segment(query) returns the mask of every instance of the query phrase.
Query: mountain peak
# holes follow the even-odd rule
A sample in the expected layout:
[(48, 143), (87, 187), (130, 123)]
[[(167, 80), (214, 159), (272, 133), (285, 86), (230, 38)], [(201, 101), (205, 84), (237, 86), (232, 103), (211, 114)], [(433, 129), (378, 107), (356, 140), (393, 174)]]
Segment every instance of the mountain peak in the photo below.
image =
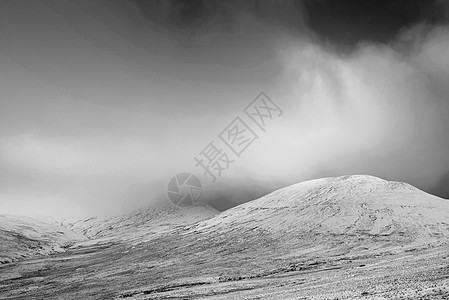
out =
[(440, 236), (449, 235), (449, 201), (433, 196), (405, 183), (384, 180), (373, 176), (361, 175), (350, 176), (332, 177), (308, 181), (289, 186), (273, 192), (263, 197), (231, 209), (209, 220), (202, 222), (202, 226), (211, 227), (218, 227), (226, 231), (230, 228), (234, 230), (240, 229), (243, 235), (247, 230), (248, 226), (255, 227), (270, 231), (282, 232), (284, 238), (291, 238), (304, 235), (322, 235), (333, 239), (335, 235), (348, 236), (355, 236), (362, 233), (362, 240), (370, 236), (387, 236), (399, 243), (405, 243), (421, 240), (433, 240)]

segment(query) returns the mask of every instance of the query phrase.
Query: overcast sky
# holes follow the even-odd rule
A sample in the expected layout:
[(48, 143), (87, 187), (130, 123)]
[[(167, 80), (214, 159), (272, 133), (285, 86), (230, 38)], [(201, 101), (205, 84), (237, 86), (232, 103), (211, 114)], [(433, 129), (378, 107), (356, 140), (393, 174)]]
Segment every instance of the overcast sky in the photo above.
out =
[(449, 197), (449, 28), (447, 24), (449, 7), (446, 1), (324, 1), (86, 1), (18, 1), (0, 1), (0, 213), (61, 215), (95, 213), (126, 205), (132, 188), (152, 182), (169, 182), (170, 177), (180, 172), (195, 172), (204, 184), (212, 184), (193, 160), (213, 139), (219, 144), (218, 134), (237, 116), (245, 116), (243, 110), (262, 90), (284, 111), (281, 116), (270, 121), (265, 131), (252, 127), (258, 137), (240, 157), (229, 155), (234, 161), (218, 180), (249, 178), (253, 181), (293, 183), (313, 178), (349, 174), (369, 174), (392, 180), (404, 181), (443, 197)]

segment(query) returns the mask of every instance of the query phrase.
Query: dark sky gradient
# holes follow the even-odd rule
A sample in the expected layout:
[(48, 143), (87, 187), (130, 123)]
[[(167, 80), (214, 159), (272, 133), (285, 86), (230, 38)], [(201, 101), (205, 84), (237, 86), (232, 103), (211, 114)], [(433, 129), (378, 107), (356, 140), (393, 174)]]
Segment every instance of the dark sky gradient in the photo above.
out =
[[(268, 93), (284, 111), (284, 115), (269, 127), (220, 180), (223, 187), (236, 182), (251, 189), (261, 185), (268, 189), (313, 178), (346, 174), (370, 174), (393, 180), (406, 181), (427, 191), (449, 198), (449, 121), (447, 116), (449, 112), (448, 7), (447, 1), (141, 1), (95, 0), (55, 1), (0, 1), (0, 213), (47, 214), (59, 215), (108, 211), (125, 206), (136, 186), (151, 186), (148, 182), (168, 181), (177, 172), (202, 173), (195, 167), (193, 158), (261, 91)], [(134, 197), (151, 198), (151, 189), (142, 187), (142, 195)], [(207, 178), (200, 177), (205, 185), (211, 185)]]
[(199, 32), (203, 27), (218, 25), (223, 29), (233, 30), (237, 25), (238, 15), (243, 12), (256, 16), (259, 20), (269, 24), (284, 27), (292, 32), (314, 34), (322, 41), (345, 51), (351, 51), (361, 42), (372, 42), (388, 44), (396, 38), (400, 31), (417, 24), (423, 23), (435, 25), (447, 23), (447, 12), (449, 5), (446, 1), (432, 0), (428, 1), (410, 0), (368, 0), (364, 1), (350, 0), (344, 0), (334, 1), (330, 0), (282, 1), (187, 1), (152, 1), (134, 0), (147, 21), (156, 26), (185, 34), (187, 38)]
[(394, 40), (401, 30), (419, 23), (436, 24), (441, 24), (447, 22), (445, 10), (447, 4), (436, 1), (402, 0), (391, 1), (383, 0), (369, 0), (365, 1), (349, 0), (335, 1), (323, 0), (305, 1), (305, 10), (308, 17), (308, 27), (320, 37), (320, 39), (335, 45), (346, 51), (351, 51), (361, 42), (373, 42), (387, 44)]

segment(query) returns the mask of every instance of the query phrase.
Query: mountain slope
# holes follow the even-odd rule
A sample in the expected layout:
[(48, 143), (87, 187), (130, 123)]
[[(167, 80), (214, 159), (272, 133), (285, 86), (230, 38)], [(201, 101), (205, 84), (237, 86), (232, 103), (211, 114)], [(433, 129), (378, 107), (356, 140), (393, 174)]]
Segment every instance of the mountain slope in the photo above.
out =
[(63, 252), (67, 248), (77, 242), (87, 240), (82, 234), (73, 232), (62, 226), (40, 220), (27, 217), (11, 216), (0, 215), (0, 263), (5, 263), (29, 257), (48, 254), (56, 252)]
[[(449, 283), (449, 269), (447, 265), (449, 234), (449, 201), (430, 195), (405, 183), (387, 181), (371, 176), (361, 175), (319, 179), (301, 183), (278, 190), (263, 197), (223, 212), (215, 217), (186, 227), (175, 235), (163, 236), (138, 246), (129, 254), (134, 260), (141, 255), (138, 251), (149, 251), (144, 256), (147, 263), (156, 267), (163, 258), (165, 266), (152, 268), (151, 285), (145, 284), (120, 295), (138, 299), (154, 299), (162, 297), (214, 296), (220, 289), (224, 295), (215, 299), (238, 299), (253, 298), (284, 299), (297, 296), (315, 296), (319, 299), (334, 299), (337, 295), (345, 299), (360, 296), (360, 290), (369, 290), (376, 294), (385, 294), (387, 299), (396, 297), (402, 289), (405, 296), (426, 291), (422, 294), (439, 293), (437, 287), (449, 296), (449, 290), (442, 288)], [(297, 286), (298, 279), (309, 284), (305, 286)], [(195, 287), (207, 285), (210, 289), (205, 288)], [(158, 279), (169, 277), (170, 281)], [(150, 298), (141, 295), (152, 294)]]
[(449, 201), (426, 193), (405, 183), (386, 181), (372, 176), (360, 175), (314, 180), (298, 184), (281, 189), (256, 200), (231, 209), (210, 220), (203, 222), (198, 226), (197, 230), (239, 231), (243, 234), (250, 228), (257, 228), (265, 230), (272, 234), (281, 233), (284, 238), (300, 238), (302, 243), (306, 237), (312, 235), (328, 236), (334, 239), (339, 236), (345, 236), (345, 239), (377, 238), (400, 243), (427, 242), (449, 236)]
[(192, 224), (212, 217), (218, 214), (218, 211), (207, 205), (198, 205), (190, 207), (177, 207), (166, 201), (144, 209), (139, 209), (133, 212), (124, 214), (105, 217), (92, 217), (83, 219), (67, 225), (70, 229), (83, 234), (91, 240), (125, 240), (129, 241), (136, 240), (146, 240), (142, 237), (150, 238), (156, 234), (169, 231), (180, 226)]
[[(169, 230), (133, 239), (131, 244), (125, 239), (93, 247), (82, 243), (70, 248), (67, 252), (44, 259), (3, 265), (0, 274), (0, 285), (4, 297), (59, 299), (124, 299), (381, 299), (445, 299), (449, 297), (448, 245), (449, 241), (449, 201), (425, 193), (407, 184), (387, 181), (372, 176), (347, 176), (309, 181), (284, 188), (253, 201), (236, 207), (209, 219), (188, 225), (173, 227)], [(143, 230), (148, 233), (149, 228), (144, 226)]]

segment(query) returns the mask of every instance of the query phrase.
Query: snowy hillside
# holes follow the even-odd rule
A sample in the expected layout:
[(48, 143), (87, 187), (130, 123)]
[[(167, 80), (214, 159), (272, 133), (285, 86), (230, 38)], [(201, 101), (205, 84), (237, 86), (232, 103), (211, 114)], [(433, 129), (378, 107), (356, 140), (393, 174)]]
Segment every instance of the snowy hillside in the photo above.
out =
[(386, 181), (373, 176), (359, 175), (319, 179), (301, 183), (278, 190), (263, 197), (226, 211), (212, 219), (197, 224), (195, 231), (233, 235), (245, 239), (254, 239), (254, 232), (264, 232), (265, 235), (276, 239), (278, 246), (293, 252), (310, 247), (316, 250), (334, 252), (338, 249), (356, 252), (362, 249), (368, 250), (402, 247), (414, 247), (449, 238), (449, 201), (426, 193), (406, 183)]
[(58, 252), (63, 252), (67, 248), (77, 242), (87, 240), (82, 234), (76, 233), (62, 226), (40, 220), (27, 217), (10, 216), (0, 215), (0, 263), (5, 263), (24, 258), (39, 255), (43, 255)]
[(165, 202), (144, 209), (140, 209), (130, 213), (106, 217), (90, 217), (68, 224), (67, 227), (74, 231), (81, 233), (91, 240), (100, 241), (114, 240), (127, 241), (139, 240), (141, 241), (152, 237), (153, 235), (168, 231), (180, 226), (191, 224), (210, 218), (218, 214), (218, 211), (207, 205), (199, 205), (191, 207), (179, 207), (175, 206), (170, 203)]
[[(230, 299), (446, 299), (449, 295), (449, 268), (447, 268), (449, 236), (449, 201), (425, 193), (405, 183), (391, 182), (370, 176), (344, 176), (309, 181), (287, 187), (219, 214), (204, 207), (195, 207), (188, 210), (172, 207), (162, 207), (104, 219), (88, 219), (73, 224), (71, 228), (87, 234), (91, 240), (77, 243), (59, 255), (3, 265), (0, 274), (0, 284), (5, 297), (60, 299), (97, 299), (99, 295), (106, 299), (190, 299), (195, 298)], [(35, 275), (39, 274), (39, 284), (33, 284)]]

